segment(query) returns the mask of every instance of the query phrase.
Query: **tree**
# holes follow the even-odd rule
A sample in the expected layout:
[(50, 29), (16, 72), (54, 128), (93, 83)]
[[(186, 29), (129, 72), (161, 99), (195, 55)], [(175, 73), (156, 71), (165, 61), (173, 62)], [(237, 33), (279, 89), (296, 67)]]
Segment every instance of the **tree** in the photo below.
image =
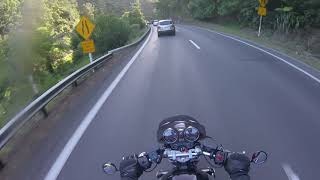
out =
[(10, 30), (10, 29), (14, 29), (18, 23), (20, 18), (21, 18), (21, 0), (2, 0), (2, 2), (0, 2), (0, 35), (3, 40), (4, 38), (4, 36), (8, 34)]
[(95, 8), (93, 4), (89, 2), (85, 3), (84, 3), (81, 8), (80, 14), (83, 16), (87, 16), (88, 17), (92, 20), (94, 19)]
[(72, 63), (73, 51), (71, 42), (72, 42), (71, 38), (74, 28), (78, 22), (80, 17), (76, 0), (44, 0), (44, 14), (41, 20), (40, 28), (44, 29), (49, 32), (52, 44), (52, 48), (48, 50), (49, 53), (47, 59), (48, 62), (46, 63), (49, 71), (57, 70), (61, 66), (66, 63)]
[(94, 31), (92, 36), (95, 42), (97, 54), (104, 54), (109, 50), (111, 49), (120, 47), (124, 45), (128, 41), (130, 33), (130, 29), (129, 26), (126, 21), (124, 21), (121, 19), (112, 15), (100, 15), (96, 17), (95, 22), (96, 26), (95, 31)]
[(130, 11), (125, 12), (122, 16), (122, 19), (127, 20), (130, 25), (137, 24), (142, 28), (145, 27), (145, 21), (144, 16), (141, 10), (141, 6), (139, 1), (137, 0), (132, 6)]
[(216, 13), (216, 5), (217, 5), (215, 0), (190, 0), (188, 4), (188, 7), (191, 13), (192, 17), (199, 19), (206, 19), (214, 17)]
[(241, 9), (241, 4), (245, 2), (242, 0), (219, 0), (218, 2), (217, 11), (218, 15), (223, 16), (233, 15), (237, 15)]

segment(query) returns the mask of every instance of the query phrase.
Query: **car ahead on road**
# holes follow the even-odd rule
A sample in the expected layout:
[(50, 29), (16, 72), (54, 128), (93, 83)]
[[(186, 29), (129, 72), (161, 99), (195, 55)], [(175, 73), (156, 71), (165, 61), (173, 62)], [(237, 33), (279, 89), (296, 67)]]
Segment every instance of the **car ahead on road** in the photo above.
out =
[(153, 24), (152, 22), (153, 26), (157, 26), (159, 21), (157, 20), (153, 20)]
[(160, 20), (158, 25), (157, 27), (158, 37), (159, 37), (164, 34), (176, 35), (174, 34), (176, 33), (175, 26), (172, 20)]

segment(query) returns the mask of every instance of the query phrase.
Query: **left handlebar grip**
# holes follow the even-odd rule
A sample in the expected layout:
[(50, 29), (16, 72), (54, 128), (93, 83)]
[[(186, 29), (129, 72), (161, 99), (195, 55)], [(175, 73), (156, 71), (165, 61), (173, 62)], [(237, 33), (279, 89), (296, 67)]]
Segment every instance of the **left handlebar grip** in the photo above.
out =
[(152, 164), (152, 163), (149, 159), (147, 154), (143, 154), (145, 155), (140, 155), (138, 158), (138, 162), (140, 166), (143, 170), (146, 170), (150, 168)]

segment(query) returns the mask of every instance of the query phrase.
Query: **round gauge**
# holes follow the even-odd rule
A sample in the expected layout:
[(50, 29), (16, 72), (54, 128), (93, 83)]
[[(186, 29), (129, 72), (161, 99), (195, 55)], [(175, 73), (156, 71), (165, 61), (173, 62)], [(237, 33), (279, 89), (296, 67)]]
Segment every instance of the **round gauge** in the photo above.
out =
[(177, 131), (171, 128), (166, 129), (163, 133), (163, 137), (165, 142), (169, 144), (175, 143), (178, 139), (178, 135)]
[(185, 140), (192, 142), (194, 142), (198, 140), (200, 136), (200, 133), (198, 129), (194, 127), (191, 126), (187, 128), (184, 131), (184, 136)]

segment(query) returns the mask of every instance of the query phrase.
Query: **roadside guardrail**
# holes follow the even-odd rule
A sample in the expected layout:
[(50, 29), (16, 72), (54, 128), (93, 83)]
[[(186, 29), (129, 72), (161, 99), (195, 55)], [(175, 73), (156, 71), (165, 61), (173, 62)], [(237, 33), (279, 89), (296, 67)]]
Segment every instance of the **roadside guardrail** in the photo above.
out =
[[(138, 44), (144, 40), (147, 35), (151, 32), (151, 27), (149, 26), (147, 31), (135, 42), (125, 46), (116, 49), (110, 50), (107, 54), (102, 56), (95, 60), (91, 63), (81, 68), (68, 76), (62, 80), (45, 92), (40, 96), (29, 104), (4, 125), (0, 130), (0, 151), (4, 147), (13, 136), (17, 133), (19, 129), (23, 127), (23, 125), (34, 117), (34, 115), (41, 111), (47, 114), (45, 109), (48, 103), (50, 102), (65, 89), (75, 83), (82, 77), (86, 75), (91, 71), (96, 68), (103, 63), (112, 58), (113, 54), (114, 53), (133, 46)], [(1, 167), (1, 161), (0, 164)]]

